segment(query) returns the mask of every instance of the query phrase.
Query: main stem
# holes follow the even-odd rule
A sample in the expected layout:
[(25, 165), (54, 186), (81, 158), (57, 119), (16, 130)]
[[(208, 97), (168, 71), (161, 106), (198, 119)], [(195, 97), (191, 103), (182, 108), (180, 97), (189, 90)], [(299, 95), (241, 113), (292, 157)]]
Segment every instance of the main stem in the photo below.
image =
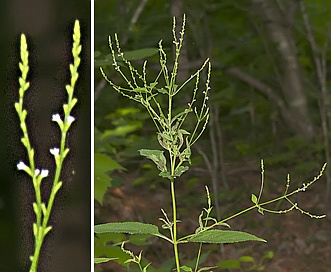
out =
[(177, 218), (176, 220), (177, 215), (177, 211), (175, 193), (175, 182), (173, 178), (171, 181), (171, 194), (172, 200), (173, 218), (173, 246), (175, 259), (176, 267), (177, 272), (180, 272), (180, 265), (178, 248), (177, 237)]

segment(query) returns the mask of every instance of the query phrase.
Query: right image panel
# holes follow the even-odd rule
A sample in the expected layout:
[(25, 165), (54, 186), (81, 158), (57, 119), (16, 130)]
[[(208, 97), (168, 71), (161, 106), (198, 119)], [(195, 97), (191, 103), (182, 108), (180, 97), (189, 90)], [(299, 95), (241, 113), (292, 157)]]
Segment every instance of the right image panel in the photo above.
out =
[(94, 103), (95, 116), (94, 139), (94, 263), (96, 272), (125, 271), (157, 272), (244, 271), (328, 271), (330, 264), (330, 192), (331, 186), (330, 163), (330, 89), (328, 68), (331, 57), (329, 46), (329, 23), (325, 18), (331, 17), (331, 4), (312, 0), (290, 1), (266, 1), (260, 0), (238, 1), (188, 0), (156, 1), (141, 0), (117, 1), (100, 0), (95, 2)]

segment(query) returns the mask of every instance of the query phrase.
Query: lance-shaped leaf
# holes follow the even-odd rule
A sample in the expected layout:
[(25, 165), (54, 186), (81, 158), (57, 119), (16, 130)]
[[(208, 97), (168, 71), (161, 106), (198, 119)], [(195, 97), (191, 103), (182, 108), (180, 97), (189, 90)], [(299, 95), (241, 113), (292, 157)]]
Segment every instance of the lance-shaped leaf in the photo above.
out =
[(147, 158), (152, 160), (156, 165), (158, 169), (162, 172), (166, 172), (167, 170), (166, 163), (166, 159), (164, 155), (163, 156), (163, 151), (158, 150), (154, 150), (143, 149), (139, 150), (140, 155), (147, 157)]
[(138, 222), (116, 222), (112, 223), (108, 223), (96, 225), (94, 227), (94, 232), (97, 233), (119, 233), (138, 234), (143, 234), (160, 235), (158, 228), (156, 225), (149, 224)]
[(107, 262), (111, 260), (115, 260), (118, 258), (94, 258), (94, 263), (96, 264), (103, 263)]
[(193, 236), (188, 239), (188, 242), (212, 243), (222, 243), (220, 244), (228, 243), (232, 243), (248, 241), (256, 241), (265, 242), (267, 241), (263, 239), (251, 234), (239, 231), (219, 230), (208, 230), (206, 231), (200, 232)]

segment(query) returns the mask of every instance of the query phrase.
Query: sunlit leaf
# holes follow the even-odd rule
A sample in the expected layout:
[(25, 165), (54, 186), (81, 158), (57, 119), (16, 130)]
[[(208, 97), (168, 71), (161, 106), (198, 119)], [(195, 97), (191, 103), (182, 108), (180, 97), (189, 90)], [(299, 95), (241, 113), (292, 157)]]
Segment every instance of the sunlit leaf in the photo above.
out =
[(207, 230), (209, 231), (200, 232), (193, 236), (188, 239), (189, 242), (211, 243), (232, 243), (248, 241), (256, 241), (265, 242), (267, 241), (263, 239), (251, 234), (244, 232), (239, 231), (221, 230)]
[(256, 195), (252, 194), (251, 197), (251, 201), (255, 204), (257, 204), (257, 199)]
[(96, 225), (94, 227), (94, 232), (97, 233), (119, 233), (138, 234), (147, 234), (156, 235), (160, 234), (156, 225), (149, 224), (138, 222), (116, 222), (112, 223), (108, 223)]

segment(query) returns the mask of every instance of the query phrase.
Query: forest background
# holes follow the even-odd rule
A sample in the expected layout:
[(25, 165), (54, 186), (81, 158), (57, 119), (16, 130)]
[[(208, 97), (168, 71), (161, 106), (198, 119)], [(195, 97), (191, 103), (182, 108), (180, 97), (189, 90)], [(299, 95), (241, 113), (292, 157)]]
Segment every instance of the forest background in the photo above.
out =
[[(153, 148), (156, 144), (150, 120), (142, 108), (116, 94), (99, 73), (99, 66), (103, 67), (110, 78), (120, 85), (120, 79), (114, 72), (108, 46), (108, 35), (118, 34), (123, 52), (132, 50), (130, 58), (140, 65), (145, 58), (149, 60), (148, 69), (157, 69), (158, 53), (157, 44), (161, 38), (169, 55), (172, 51), (171, 23), (173, 15), (179, 20), (185, 12), (187, 18), (186, 35), (179, 66), (179, 80), (184, 81), (209, 57), (213, 66), (210, 97), (211, 117), (207, 131), (193, 150), (193, 171), (183, 176), (184, 181), (178, 188), (180, 192), (179, 207), (196, 218), (205, 199), (201, 197), (206, 184), (211, 186), (217, 218), (248, 206), (250, 192), (258, 190), (260, 183), (260, 159), (264, 159), (267, 179), (265, 195), (274, 196), (281, 193), (286, 182), (286, 175), (290, 173), (294, 187), (308, 180), (317, 173), (324, 162), (330, 163), (330, 74), (328, 67), (331, 59), (329, 41), (331, 33), (331, 2), (322, 0), (288, 1), (277, 0), (219, 1), (174, 0), (170, 1), (115, 1), (97, 0), (95, 4), (95, 162), (96, 174), (109, 173), (95, 184), (95, 223), (141, 220), (143, 217), (146, 222), (157, 223), (159, 216), (159, 208), (170, 203), (166, 197), (168, 188), (157, 178), (157, 171), (150, 163), (138, 156), (138, 148)], [(224, 247), (222, 258), (229, 259), (238, 258), (242, 255), (250, 255), (259, 260), (270, 250), (275, 254), (266, 271), (309, 271), (318, 264), (320, 271), (326, 271), (330, 265), (330, 220), (314, 221), (294, 213), (278, 220), (278, 215), (246, 215), (231, 224), (237, 229), (247, 230), (270, 241), (265, 245), (246, 244)], [(297, 198), (304, 202), (305, 207), (316, 213), (330, 214), (330, 168), (328, 167), (323, 178), (313, 190)], [(172, 255), (160, 246), (160, 252), (150, 252), (146, 255), (157, 266)], [(191, 93), (182, 92), (182, 102), (176, 106), (185, 106)], [(105, 271), (113, 268), (110, 263), (99, 267)], [(182, 229), (190, 228), (189, 222), (182, 222)]]

